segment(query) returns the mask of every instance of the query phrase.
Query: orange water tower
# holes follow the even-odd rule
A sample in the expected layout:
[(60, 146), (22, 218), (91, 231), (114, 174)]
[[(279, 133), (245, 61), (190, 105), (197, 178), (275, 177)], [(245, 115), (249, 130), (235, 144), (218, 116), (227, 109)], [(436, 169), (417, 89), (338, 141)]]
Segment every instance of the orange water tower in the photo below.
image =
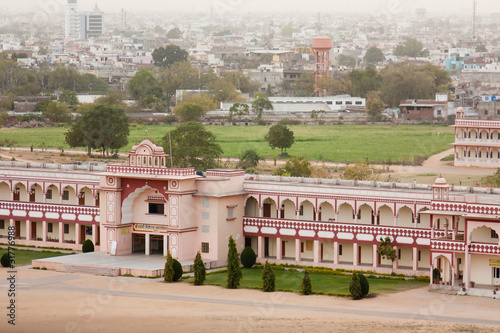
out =
[(324, 89), (320, 89), (317, 87), (318, 79), (321, 78), (325, 78), (329, 77), (329, 70), (331, 65), (330, 58), (330, 51), (333, 46), (333, 40), (329, 37), (313, 37), (312, 47), (315, 57), (315, 69), (314, 73), (315, 77), (315, 96), (319, 97), (325, 95)]

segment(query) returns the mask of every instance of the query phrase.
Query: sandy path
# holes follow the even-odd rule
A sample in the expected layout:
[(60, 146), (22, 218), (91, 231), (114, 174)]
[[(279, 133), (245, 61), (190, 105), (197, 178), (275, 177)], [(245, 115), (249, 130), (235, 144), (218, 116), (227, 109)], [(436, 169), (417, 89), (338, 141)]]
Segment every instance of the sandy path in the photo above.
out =
[[(500, 331), (500, 321), (498, 317), (499, 301), (486, 298), (462, 297), (428, 292), (427, 287), (358, 301), (342, 298), (323, 296), (302, 296), (291, 293), (264, 293), (260, 291), (243, 289), (229, 290), (220, 287), (206, 286), (195, 287), (185, 282), (169, 284), (156, 280), (121, 277), (113, 278), (32, 270), (18, 268), (17, 323), (15, 328), (8, 325), (3, 314), (0, 318), (0, 332), (112, 332), (173, 332), (179, 330), (186, 332), (196, 331), (219, 332), (271, 332), (278, 331), (301, 332), (349, 332), (370, 331), (424, 332), (437, 329), (444, 332), (462, 331), (481, 332)], [(7, 302), (5, 285), (0, 285), (2, 309)], [(1, 269), (0, 274), (1, 280), (5, 281), (6, 269)]]

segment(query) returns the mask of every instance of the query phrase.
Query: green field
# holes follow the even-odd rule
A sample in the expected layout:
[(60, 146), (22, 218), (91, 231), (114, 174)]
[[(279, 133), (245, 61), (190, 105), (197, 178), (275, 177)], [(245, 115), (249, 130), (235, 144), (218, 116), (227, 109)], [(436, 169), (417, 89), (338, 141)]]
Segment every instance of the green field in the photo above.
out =
[[(14, 266), (18, 266), (31, 265), (31, 261), (33, 260), (54, 257), (69, 255), (64, 253), (59, 252), (45, 251), (38, 251), (26, 250), (14, 249), (15, 258), (15, 262)], [(0, 258), (8, 250), (3, 248), (0, 251)]]
[[(331, 293), (338, 294), (349, 294), (349, 286), (351, 279), (351, 275), (337, 275), (322, 273), (310, 273), (313, 292)], [(370, 286), (370, 292), (378, 294), (396, 292), (421, 287), (429, 284), (427, 282), (423, 282), (412, 280), (405, 280), (390, 278), (368, 278)], [(276, 278), (276, 289), (289, 290), (296, 292), (300, 291), (303, 272), (282, 270), (274, 270)], [(240, 288), (247, 288), (262, 287), (262, 269), (258, 268), (243, 269), (243, 278), (240, 284)], [(225, 286), (227, 279), (227, 272), (219, 272), (207, 275), (206, 284)]]
[[(454, 141), (454, 133), (452, 128), (440, 125), (352, 125), (310, 126), (300, 125), (289, 127), (295, 134), (295, 144), (287, 151), (291, 157), (305, 157), (310, 160), (317, 160), (352, 163), (358, 161), (367, 160), (371, 163), (411, 163), (419, 157), (427, 157), (450, 148), (449, 144)], [(244, 151), (248, 149), (255, 149), (262, 157), (273, 158), (279, 154), (279, 150), (272, 150), (264, 139), (269, 127), (265, 126), (211, 126), (207, 128), (216, 135), (217, 141), (222, 147), (224, 157), (237, 157)], [(52, 127), (27, 129), (6, 128), (0, 131), (0, 141), (14, 138), (16, 147), (28, 147), (32, 145), (36, 148), (44, 145), (49, 148), (69, 148), (64, 141), (64, 134), (70, 127)], [(147, 136), (157, 143), (161, 143), (162, 136), (174, 127), (163, 125), (144, 125), (132, 124), (129, 139), (129, 145), (121, 149), (127, 153), (133, 144), (138, 143)]]

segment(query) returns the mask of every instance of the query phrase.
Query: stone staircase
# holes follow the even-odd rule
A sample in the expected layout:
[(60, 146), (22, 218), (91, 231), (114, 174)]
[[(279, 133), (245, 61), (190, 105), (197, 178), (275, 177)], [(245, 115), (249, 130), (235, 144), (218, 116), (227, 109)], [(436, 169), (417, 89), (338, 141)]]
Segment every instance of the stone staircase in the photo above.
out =
[(74, 273), (79, 273), (95, 275), (115, 277), (120, 275), (120, 269), (111, 267), (92, 266), (82, 265), (67, 264), (63, 264), (58, 267), (57, 272)]

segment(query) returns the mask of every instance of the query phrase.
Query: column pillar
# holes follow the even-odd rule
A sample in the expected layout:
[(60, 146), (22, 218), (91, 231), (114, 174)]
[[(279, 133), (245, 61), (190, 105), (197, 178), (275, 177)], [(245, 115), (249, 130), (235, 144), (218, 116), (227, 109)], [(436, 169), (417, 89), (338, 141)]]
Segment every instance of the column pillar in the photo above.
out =
[(396, 246), (394, 246), (394, 250), (396, 251), (396, 255), (395, 259), (393, 263), (393, 270), (394, 270), (398, 269), (398, 247)]
[(167, 256), (168, 248), (168, 235), (163, 235), (163, 256), (165, 257)]
[(263, 236), (258, 236), (258, 245), (257, 254), (257, 258), (260, 259), (264, 258), (264, 240)]
[(320, 245), (319, 240), (314, 240), (313, 243), (313, 259), (314, 263), (319, 263), (320, 261)]
[(429, 273), (430, 279), (430, 283), (432, 286), (433, 282), (433, 272), (434, 266), (432, 263), (430, 266), (430, 275)]
[(14, 226), (15, 228), (15, 223), (14, 219), (10, 219), (9, 222), (9, 226), (13, 228)]
[(31, 239), (31, 224), (29, 220), (26, 220), (25, 222), (26, 228), (26, 232), (25, 237), (26, 241), (32, 240)]
[(470, 268), (470, 264), (471, 258), (469, 252), (468, 245), (466, 245), (465, 259), (464, 276), (464, 283), (466, 288), (469, 288), (470, 286), (471, 277)]
[(94, 245), (95, 246), (97, 242), (97, 226), (96, 224), (92, 224), (92, 241)]
[(301, 261), (301, 243), (300, 239), (296, 239), (295, 242), (295, 259), (297, 262)]
[(450, 265), (451, 277), (451, 286), (454, 286), (455, 278), (455, 267), (454, 265)]
[(416, 271), (418, 270), (418, 249), (417, 247), (413, 247), (413, 270)]
[(43, 242), (46, 242), (47, 240), (47, 223), (46, 221), (42, 221), (42, 238)]
[(372, 257), (373, 267), (377, 267), (379, 266), (378, 259), (378, 254), (377, 249), (378, 251), (378, 246), (377, 244), (373, 244), (372, 247)]
[(276, 256), (277, 260), (282, 260), (282, 242), (280, 237), (277, 237), (276, 240)]
[(150, 236), (147, 232), (145, 235), (145, 255), (150, 255)]
[(397, 226), (397, 215), (394, 215), (394, 226)]
[(63, 222), (59, 222), (58, 225), (59, 241), (59, 243), (63, 243), (64, 239), (64, 226)]
[(339, 245), (337, 241), (334, 242), (333, 257), (333, 264), (335, 265), (339, 264)]
[(359, 262), (358, 263), (358, 258), (359, 252), (358, 245), (357, 243), (353, 243), (353, 266), (358, 266)]
[(264, 216), (263, 213), (264, 213), (263, 210), (264, 210), (263, 205), (259, 207), (259, 217), (263, 217)]
[(75, 244), (81, 244), (80, 239), (81, 238), (80, 231), (80, 223), (75, 223)]

